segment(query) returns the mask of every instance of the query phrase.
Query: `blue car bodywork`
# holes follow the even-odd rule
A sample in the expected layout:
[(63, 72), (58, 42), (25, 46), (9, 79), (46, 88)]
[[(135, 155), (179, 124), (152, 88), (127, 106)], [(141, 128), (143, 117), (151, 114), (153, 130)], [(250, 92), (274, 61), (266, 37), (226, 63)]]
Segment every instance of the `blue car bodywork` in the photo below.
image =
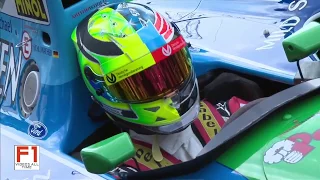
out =
[[(92, 101), (79, 73), (75, 49), (70, 38), (71, 32), (82, 19), (95, 9), (112, 2), (104, 0), (83, 0), (75, 3), (68, 7), (64, 7), (61, 0), (1, 0), (0, 5), (1, 10), (0, 17), (0, 82), (1, 166), (0, 179), (69, 179), (113, 179), (108, 175), (95, 175), (87, 172), (82, 163), (69, 155), (81, 142), (104, 124), (100, 122), (92, 122), (87, 114)], [(193, 45), (190, 49), (193, 57), (193, 62), (197, 75), (202, 75), (211, 70), (220, 69), (243, 73), (288, 84), (293, 84), (295, 74), (297, 70), (295, 64), (288, 63), (281, 44), (282, 40), (302, 27), (309, 18), (317, 14), (320, 10), (320, 2), (316, 0), (281, 0), (277, 1), (261, 0), (200, 0), (194, 1), (170, 0), (137, 1), (151, 6), (177, 23), (187, 41)], [(40, 171), (14, 171), (14, 145), (31, 145), (40, 145)], [(214, 162), (201, 170), (184, 178), (209, 179), (213, 178), (224, 179), (247, 179), (218, 163)], [(40, 138), (31, 138), (29, 127), (33, 121), (41, 121), (47, 128)], [(305, 58), (306, 61), (317, 60), (316, 56)], [(31, 92), (27, 90), (32, 83)]]

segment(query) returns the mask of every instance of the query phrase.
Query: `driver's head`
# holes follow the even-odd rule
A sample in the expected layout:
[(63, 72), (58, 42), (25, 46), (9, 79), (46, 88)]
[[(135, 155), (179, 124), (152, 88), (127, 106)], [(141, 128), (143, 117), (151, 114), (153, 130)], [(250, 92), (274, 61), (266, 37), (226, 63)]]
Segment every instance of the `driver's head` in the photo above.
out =
[(144, 5), (132, 3), (120, 3), (103, 7), (94, 12), (82, 21), (73, 32), (72, 37), (77, 50), (81, 72), (86, 85), (96, 100), (116, 124), (143, 134), (171, 134), (185, 129), (197, 116), (199, 109), (199, 95), (197, 83), (186, 42), (175, 25), (169, 22), (157, 12)]

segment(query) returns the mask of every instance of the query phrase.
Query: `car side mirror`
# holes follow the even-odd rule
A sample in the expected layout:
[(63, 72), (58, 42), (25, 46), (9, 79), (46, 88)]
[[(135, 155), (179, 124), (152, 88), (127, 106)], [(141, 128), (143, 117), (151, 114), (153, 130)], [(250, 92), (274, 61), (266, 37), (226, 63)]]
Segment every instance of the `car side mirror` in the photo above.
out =
[(311, 22), (296, 32), (285, 39), (282, 43), (285, 53), (289, 62), (293, 62), (297, 61), (298, 72), (296, 74), (294, 79), (294, 83), (296, 84), (313, 79), (320, 78), (320, 61), (305, 61), (299, 62), (300, 60), (309, 56), (315, 53), (320, 50), (320, 24), (317, 22)]
[(112, 170), (122, 163), (128, 160), (133, 157), (134, 157), (135, 153), (135, 149), (130, 137), (127, 132), (123, 132), (114, 136), (82, 149), (80, 153), (81, 153), (81, 157), (87, 171), (91, 173), (98, 174), (104, 174)]
[(293, 62), (298, 61), (315, 53), (319, 50), (320, 50), (320, 24), (317, 22), (311, 22), (296, 32), (285, 39), (282, 43), (284, 49), (288, 60), (289, 62)]

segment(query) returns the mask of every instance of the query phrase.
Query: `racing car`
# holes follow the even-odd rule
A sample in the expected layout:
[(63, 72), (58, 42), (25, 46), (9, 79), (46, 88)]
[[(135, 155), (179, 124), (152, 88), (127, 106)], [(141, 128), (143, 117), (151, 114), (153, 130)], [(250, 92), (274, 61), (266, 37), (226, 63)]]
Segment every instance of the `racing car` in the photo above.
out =
[[(237, 120), (227, 126), (209, 143), (195, 160), (170, 167), (141, 173), (134, 173), (126, 178), (140, 179), (153, 177), (166, 178), (173, 177), (179, 179), (201, 178), (232, 179), (258, 179), (291, 178), (301, 179), (301, 176), (315, 179), (318, 166), (314, 165), (318, 136), (316, 114), (319, 108), (315, 96), (320, 83), (317, 79), (293, 86), (302, 81), (317, 78), (316, 71), (309, 72), (304, 70), (316, 66), (319, 56), (316, 46), (293, 58), (293, 60), (304, 58), (301, 62), (308, 62), (298, 67), (293, 63), (288, 63), (281, 42), (299, 30), (319, 20), (319, 2), (314, 0), (248, 1), (215, 1), (214, 5), (204, 0), (183, 2), (177, 1), (137, 1), (157, 9), (178, 25), (187, 41), (191, 44), (190, 50), (193, 57), (193, 63), (199, 80), (200, 88), (223, 72), (233, 72), (256, 82), (263, 88), (265, 96), (271, 96), (237, 118), (247, 119), (244, 124), (239, 124)], [(70, 39), (70, 35), (74, 27), (84, 18), (94, 10), (111, 2), (103, 0), (78, 0), (73, 1), (61, 0), (54, 1), (40, 0), (27, 1), (23, 0), (1, 0), (0, 5), (1, 12), (0, 21), (0, 42), (1, 48), (0, 71), (1, 175), (0, 179), (114, 179), (108, 174), (92, 174), (100, 168), (107, 172), (109, 167), (114, 166), (132, 155), (132, 147), (126, 134), (116, 134), (109, 129), (108, 121), (93, 121), (88, 112), (93, 102), (81, 78), (78, 70), (75, 50)], [(90, 152), (95, 155), (101, 154), (103, 158), (93, 164), (82, 159), (72, 156), (78, 152)], [(111, 155), (109, 146), (111, 142), (128, 147), (128, 151)], [(22, 149), (28, 147), (26, 152), (30, 158), (27, 165), (18, 162)], [(95, 147), (101, 147), (105, 152), (91, 151)], [(24, 168), (34, 168), (35, 171), (17, 171)], [(229, 133), (228, 128), (236, 128), (233, 135)], [(310, 173), (306, 173), (301, 167), (307, 168)], [(289, 131), (294, 125), (299, 127)], [(298, 139), (296, 134), (303, 134)], [(116, 162), (109, 159), (116, 157)], [(309, 106), (301, 106), (308, 103)]]

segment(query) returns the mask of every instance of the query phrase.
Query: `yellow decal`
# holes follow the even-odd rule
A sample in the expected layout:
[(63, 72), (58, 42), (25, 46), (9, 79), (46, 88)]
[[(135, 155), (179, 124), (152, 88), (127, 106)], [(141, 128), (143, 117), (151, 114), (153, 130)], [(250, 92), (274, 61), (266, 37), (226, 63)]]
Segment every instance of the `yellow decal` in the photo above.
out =
[(111, 85), (129, 77), (146, 69), (150, 67), (155, 64), (155, 62), (152, 55), (150, 54), (147, 55), (129, 64), (110, 73), (105, 76), (105, 80), (107, 85)]
[(152, 155), (152, 151), (151, 148), (146, 147), (138, 144), (134, 144), (136, 151), (136, 156), (135, 156), (137, 161), (147, 167), (151, 169), (157, 169), (159, 168), (168, 166), (173, 165), (173, 163), (164, 157), (162, 161), (159, 162), (155, 161)]
[(198, 115), (198, 119), (199, 119), (206, 132), (210, 138), (211, 140), (221, 129), (221, 128), (219, 124), (208, 106), (202, 101), (200, 103), (200, 110)]
[(43, 0), (15, 0), (16, 7), (18, 15), (41, 21), (48, 22), (48, 17), (46, 13), (46, 10), (44, 5)]

